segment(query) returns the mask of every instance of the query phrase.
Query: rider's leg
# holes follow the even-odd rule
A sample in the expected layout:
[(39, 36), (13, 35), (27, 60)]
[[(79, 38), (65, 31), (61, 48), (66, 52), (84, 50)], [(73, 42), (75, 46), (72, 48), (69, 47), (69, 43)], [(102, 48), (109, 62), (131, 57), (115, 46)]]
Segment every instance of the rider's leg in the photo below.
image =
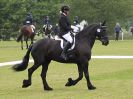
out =
[(64, 48), (61, 54), (61, 57), (65, 59), (66, 61), (67, 59), (67, 52), (70, 47), (71, 47), (71, 43), (69, 42), (68, 41)]
[(66, 61), (67, 59), (67, 52), (69, 48), (70, 48), (73, 41), (72, 37), (71, 37), (70, 33), (66, 33), (68, 34), (63, 35), (63, 38), (67, 40), (67, 43), (64, 48), (61, 54), (61, 57), (65, 59)]

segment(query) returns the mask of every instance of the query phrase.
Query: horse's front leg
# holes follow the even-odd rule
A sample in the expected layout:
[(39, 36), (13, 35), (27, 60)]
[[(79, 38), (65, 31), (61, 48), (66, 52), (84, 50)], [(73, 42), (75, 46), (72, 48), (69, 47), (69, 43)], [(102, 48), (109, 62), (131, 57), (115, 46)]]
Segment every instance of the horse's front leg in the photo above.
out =
[(84, 61), (86, 62), (83, 62), (82, 66), (83, 64), (83, 71), (85, 75), (85, 77), (87, 81), (87, 86), (89, 90), (93, 90), (97, 88), (96, 87), (92, 85), (91, 81), (90, 80), (89, 72), (87, 71), (89, 71), (88, 68), (88, 61)]
[(83, 77), (83, 69), (81, 64), (79, 63), (77, 64), (78, 68), (78, 71), (79, 75), (77, 79), (76, 80), (72, 80), (72, 78), (68, 78), (68, 81), (65, 86), (69, 86), (76, 85)]
[(32, 75), (35, 70), (41, 65), (39, 64), (35, 64), (30, 68), (28, 70), (28, 79), (23, 80), (23, 83), (22, 88), (26, 88), (30, 86), (32, 82), (31, 83), (32, 77)]

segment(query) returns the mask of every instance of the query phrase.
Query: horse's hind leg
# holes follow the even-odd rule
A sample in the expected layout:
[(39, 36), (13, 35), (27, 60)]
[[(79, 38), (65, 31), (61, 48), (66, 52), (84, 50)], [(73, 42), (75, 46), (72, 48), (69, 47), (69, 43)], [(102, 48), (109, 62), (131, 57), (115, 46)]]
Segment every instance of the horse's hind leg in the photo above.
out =
[(33, 39), (31, 37), (31, 44), (33, 44)]
[(46, 62), (42, 64), (42, 69), (41, 76), (43, 83), (44, 90), (53, 90), (51, 87), (50, 88), (46, 80), (46, 75), (48, 68), (48, 64), (49, 66), (50, 61), (46, 61)]
[(28, 36), (25, 41), (26, 41), (26, 47), (28, 50), (29, 45), (28, 47)]
[(21, 39), (21, 48), (23, 51), (23, 39)]
[(76, 85), (83, 77), (83, 69), (80, 63), (78, 63), (77, 66), (78, 66), (78, 70), (79, 76), (76, 80), (72, 80), (72, 78), (69, 78), (68, 81), (65, 86), (69, 86)]
[(21, 87), (25, 88), (31, 85), (31, 81), (33, 72), (41, 65), (39, 64), (35, 64), (30, 68), (28, 70), (28, 80), (23, 80), (23, 86)]

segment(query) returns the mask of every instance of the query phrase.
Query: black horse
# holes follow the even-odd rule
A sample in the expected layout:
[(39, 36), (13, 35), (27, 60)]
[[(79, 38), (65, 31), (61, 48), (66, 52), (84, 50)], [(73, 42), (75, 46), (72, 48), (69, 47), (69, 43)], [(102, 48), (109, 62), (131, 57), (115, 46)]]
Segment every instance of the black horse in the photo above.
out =
[(64, 63), (73, 63), (77, 64), (79, 76), (76, 80), (74, 80), (71, 78), (68, 79), (68, 81), (65, 86), (72, 86), (77, 84), (83, 77), (83, 72), (85, 75), (85, 77), (87, 81), (87, 85), (88, 89), (92, 90), (96, 88), (96, 87), (93, 86), (90, 80), (88, 69), (88, 62), (91, 58), (91, 51), (97, 37), (100, 40), (104, 46), (109, 44), (108, 36), (106, 30), (105, 22), (101, 24), (94, 24), (90, 25), (80, 32), (75, 36), (76, 42), (75, 48), (72, 50), (68, 52), (69, 59), (68, 60), (64, 60), (60, 55), (62, 51), (61, 47), (60, 46), (60, 41), (54, 40), (55, 39), (45, 38), (40, 40), (32, 45), (31, 45), (23, 59), (23, 62), (20, 64), (13, 66), (13, 69), (16, 71), (22, 71), (26, 69), (28, 65), (29, 60), (29, 56), (30, 52), (34, 60), (34, 65), (30, 68), (28, 70), (28, 80), (24, 80), (23, 82), (23, 86), (21, 87), (25, 88), (31, 85), (31, 80), (33, 72), (41, 65), (42, 65), (42, 69), (41, 76), (43, 82), (44, 90), (52, 90), (51, 86), (50, 88), (46, 80), (46, 76), (49, 64), (50, 64), (51, 60), (52, 60)]

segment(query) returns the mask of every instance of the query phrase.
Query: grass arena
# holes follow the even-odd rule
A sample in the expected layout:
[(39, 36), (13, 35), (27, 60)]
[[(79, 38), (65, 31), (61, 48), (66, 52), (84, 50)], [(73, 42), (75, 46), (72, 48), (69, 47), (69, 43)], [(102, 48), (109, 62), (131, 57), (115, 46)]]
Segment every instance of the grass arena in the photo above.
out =
[[(22, 88), (22, 83), (23, 79), (27, 77), (27, 70), (20, 72), (17, 73), (11, 70), (11, 65), (0, 67), (0, 99), (82, 99), (133, 99), (133, 89), (132, 91), (133, 85), (133, 59), (131, 58), (110, 58), (104, 57), (106, 58), (100, 58), (92, 57), (89, 67), (90, 71), (90, 77), (92, 82), (97, 88), (98, 89), (92, 91), (87, 89), (86, 85), (86, 81), (84, 77), (76, 86), (69, 87), (65, 87), (65, 82), (66, 84), (68, 77), (77, 78), (78, 74), (77, 72), (77, 68), (75, 64), (66, 64), (54, 62), (54, 61), (50, 64), (48, 72), (47, 77), (49, 83), (53, 88), (55, 90), (48, 92), (50, 91), (45, 91), (43, 90), (42, 81), (40, 75), (41, 71), (40, 67), (33, 75), (32, 81), (33, 85), (25, 89)], [(125, 40), (123, 41), (110, 41), (110, 44), (107, 46), (102, 46), (100, 42), (96, 41), (92, 50), (92, 55), (95, 56), (127, 56), (132, 57), (133, 55), (133, 47), (132, 45), (133, 41), (131, 40)], [(0, 63), (21, 60), (25, 53), (26, 53), (26, 48), (25, 50), (21, 50), (20, 45), (21, 44), (14, 41), (0, 41)], [(33, 63), (30, 63), (28, 67), (29, 68)]]

